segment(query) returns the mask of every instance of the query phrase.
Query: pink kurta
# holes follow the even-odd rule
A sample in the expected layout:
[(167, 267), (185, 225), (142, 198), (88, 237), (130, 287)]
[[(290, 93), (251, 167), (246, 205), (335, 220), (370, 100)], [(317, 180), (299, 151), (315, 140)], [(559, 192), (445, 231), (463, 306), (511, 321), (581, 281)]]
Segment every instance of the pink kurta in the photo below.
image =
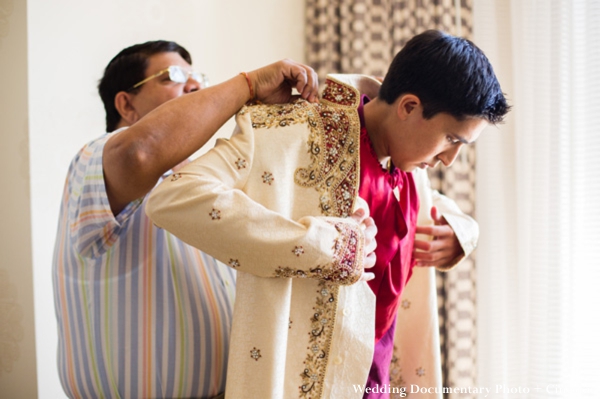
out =
[[(412, 255), (419, 204), (418, 196), (412, 174), (400, 170), (392, 166), (391, 171), (385, 170), (377, 159), (364, 123), (361, 104), (359, 115), (361, 119), (360, 154), (360, 173), (359, 196), (366, 201), (378, 229), (376, 254), (377, 258), (375, 267), (371, 271), (375, 273), (375, 278), (368, 283), (377, 297), (376, 318), (376, 342), (388, 331), (395, 319), (401, 293), (411, 275), (414, 262)], [(369, 101), (363, 95), (363, 101)]]
[[(366, 96), (362, 96), (362, 100), (358, 110), (361, 122), (360, 151), (360, 173), (359, 196), (368, 203), (371, 214), (378, 229), (376, 254), (377, 258), (375, 266), (372, 270), (376, 277), (368, 283), (376, 296), (376, 320), (375, 333), (376, 341), (373, 361), (366, 386), (372, 387), (390, 384), (389, 370), (394, 348), (394, 337), (397, 311), (401, 294), (411, 275), (414, 262), (412, 255), (419, 204), (418, 196), (412, 174), (400, 170), (392, 166), (389, 171), (383, 168), (377, 158), (364, 122), (363, 113), (363, 104), (369, 101)], [(371, 393), (365, 394), (365, 398), (388, 398), (388, 394)]]

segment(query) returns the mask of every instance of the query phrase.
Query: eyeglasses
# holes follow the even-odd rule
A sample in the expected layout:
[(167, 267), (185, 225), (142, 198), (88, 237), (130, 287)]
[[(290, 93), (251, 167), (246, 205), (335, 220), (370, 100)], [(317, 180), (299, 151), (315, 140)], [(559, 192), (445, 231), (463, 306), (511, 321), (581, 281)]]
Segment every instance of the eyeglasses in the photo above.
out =
[(209, 81), (205, 74), (194, 71), (186, 71), (181, 67), (176, 65), (172, 65), (146, 78), (132, 86), (128, 91), (132, 90), (155, 78), (156, 78), (168, 72), (169, 76), (169, 80), (176, 83), (186, 83), (190, 77), (200, 83), (202, 88), (209, 86)]

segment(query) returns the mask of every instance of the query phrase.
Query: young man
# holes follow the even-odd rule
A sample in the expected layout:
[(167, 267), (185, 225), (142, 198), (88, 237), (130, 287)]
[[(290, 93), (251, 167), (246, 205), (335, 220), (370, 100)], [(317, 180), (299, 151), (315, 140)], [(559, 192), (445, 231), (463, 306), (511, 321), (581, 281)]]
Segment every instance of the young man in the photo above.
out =
[[(200, 75), (192, 72), (190, 54), (174, 42), (154, 41), (127, 47), (111, 60), (98, 87), (106, 110), (107, 133), (85, 145), (72, 161), (65, 186), (53, 263), (53, 279), (59, 331), (58, 366), (63, 388), (70, 398), (149, 398), (214, 397), (224, 391), (235, 278), (231, 270), (161, 229), (155, 228), (142, 209), (147, 195), (162, 177), (205, 144), (218, 128), (251, 98), (246, 77), (239, 75), (217, 86), (205, 88)], [(313, 70), (288, 59), (247, 74), (258, 99), (285, 102), (291, 98), (291, 88), (295, 86), (305, 100), (316, 101), (317, 79)]]
[[(410, 173), (441, 162), (450, 167), (462, 145), (474, 142), (487, 124), (499, 122), (509, 109), (488, 60), (472, 42), (431, 30), (413, 38), (395, 58), (379, 90), (376, 80), (355, 75), (330, 76), (319, 105), (301, 101), (292, 104), (273, 106), (260, 105), (243, 108), (237, 115), (238, 128), (230, 140), (221, 140), (211, 152), (186, 167), (153, 191), (146, 209), (155, 223), (239, 270), (226, 395), (230, 398), (339, 398), (388, 396), (388, 391), (381, 395), (381, 387), (390, 387), (389, 369), (392, 357), (399, 300), (417, 258), (421, 264), (450, 268), (473, 248), (457, 249), (462, 216), (444, 215), (445, 221), (431, 208), (431, 216), (437, 223), (454, 223), (452, 235), (416, 226), (419, 208), (418, 187), (427, 186), (424, 173)], [(344, 221), (359, 204), (367, 203), (378, 230), (374, 278), (367, 283), (357, 278), (360, 231)], [(413, 255), (416, 232), (436, 234), (444, 244), (425, 254)], [(335, 262), (325, 262), (319, 255), (324, 248), (331, 248)], [(421, 198), (429, 215), (432, 193), (427, 191)], [(372, 101), (361, 94), (380, 92)]]

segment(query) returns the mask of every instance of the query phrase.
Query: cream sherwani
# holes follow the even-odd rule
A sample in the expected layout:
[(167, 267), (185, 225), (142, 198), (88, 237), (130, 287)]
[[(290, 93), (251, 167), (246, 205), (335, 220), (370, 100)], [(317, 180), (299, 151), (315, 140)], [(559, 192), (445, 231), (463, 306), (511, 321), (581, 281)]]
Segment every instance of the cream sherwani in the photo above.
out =
[[(156, 224), (239, 271), (227, 377), (226, 398), (361, 398), (362, 394), (357, 387), (365, 383), (372, 360), (374, 341), (375, 297), (367, 283), (357, 281), (362, 271), (363, 241), (362, 231), (348, 216), (365, 202), (358, 198), (360, 123), (357, 110), (363, 78), (338, 76), (331, 78), (319, 105), (300, 100), (292, 104), (244, 107), (236, 116), (237, 128), (230, 140), (219, 140), (213, 149), (172, 176), (152, 191), (146, 210)], [(434, 365), (439, 371), (439, 347), (428, 347)]]

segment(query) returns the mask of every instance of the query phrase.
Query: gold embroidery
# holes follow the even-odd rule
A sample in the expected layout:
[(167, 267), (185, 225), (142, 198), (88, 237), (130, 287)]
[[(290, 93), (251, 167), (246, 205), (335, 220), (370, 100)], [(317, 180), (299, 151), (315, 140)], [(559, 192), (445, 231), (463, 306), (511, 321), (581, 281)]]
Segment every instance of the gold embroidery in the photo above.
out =
[(359, 103), (359, 93), (353, 88), (332, 80), (328, 79), (322, 102), (314, 107), (318, 113), (318, 118), (309, 117), (310, 132), (308, 145), (312, 163), (306, 168), (299, 168), (295, 175), (295, 183), (305, 187), (313, 187), (321, 193), (320, 204), (321, 211), (324, 215), (345, 217), (350, 215), (357, 192), (358, 182), (360, 121), (356, 109)]
[(362, 270), (358, 266), (363, 258), (363, 240), (359, 233), (360, 228), (347, 223), (327, 221), (335, 227), (339, 234), (335, 240), (333, 246), (334, 253), (332, 257), (332, 263), (327, 266), (317, 266), (306, 271), (303, 270), (280, 266), (275, 271), (275, 277), (288, 278), (314, 278), (334, 282), (338, 284), (345, 285), (354, 284), (360, 277)]
[(416, 375), (420, 377), (424, 376), (425, 374), (425, 369), (421, 367), (420, 367), (416, 369)]
[(239, 267), (240, 265), (239, 261), (236, 259), (230, 259), (228, 263), (230, 267), (231, 266), (233, 268)]
[(344, 106), (358, 107), (360, 99), (360, 93), (356, 89), (335, 80), (330, 77), (326, 82), (326, 87), (322, 96), (322, 100)]
[(335, 320), (335, 315), (337, 304), (336, 300), (339, 288), (340, 287), (322, 280), (318, 283), (320, 288), (317, 292), (316, 304), (311, 322), (311, 331), (309, 334), (309, 343), (307, 356), (304, 362), (305, 370), (299, 375), (302, 379), (302, 383), (299, 388), (300, 397), (308, 399), (313, 398), (320, 398), (322, 394), (324, 376), (325, 376)]
[(252, 128), (270, 128), (305, 123), (309, 129), (308, 151), (311, 158), (310, 166), (296, 169), (294, 181), (301, 186), (314, 188), (321, 194), (319, 206), (323, 215), (344, 217), (349, 216), (353, 208), (358, 186), (360, 122), (356, 108), (359, 102), (359, 93), (353, 88), (329, 79), (324, 94), (322, 103), (312, 104), (300, 99), (292, 104), (276, 105), (258, 105), (243, 109), (240, 113), (251, 111)]
[(251, 113), (252, 126), (254, 129), (263, 128), (283, 127), (295, 124), (308, 122), (309, 114), (314, 114), (313, 108), (311, 104), (303, 100), (298, 100), (290, 104), (270, 105), (257, 105), (244, 109), (239, 113), (243, 114), (248, 109)]
[(172, 175), (171, 180), (171, 181), (175, 181), (181, 178), (181, 174), (180, 173), (176, 173)]
[(389, 373), (390, 377), (390, 389), (397, 388), (402, 392), (402, 390), (406, 391), (407, 384), (402, 375), (402, 370), (400, 364), (400, 360), (397, 354), (398, 348), (394, 345), (393, 352), (393, 356), (390, 365)]
[[(307, 147), (310, 157), (310, 164), (306, 167), (297, 169), (294, 177), (295, 183), (301, 186), (314, 188), (319, 194), (319, 206), (323, 215), (345, 217), (351, 214), (357, 194), (359, 171), (359, 154), (360, 122), (357, 111), (360, 95), (355, 89), (329, 79), (321, 103), (311, 104), (303, 100), (284, 105), (244, 107), (239, 114), (251, 112), (252, 128), (271, 128), (303, 123), (310, 129)], [(363, 259), (363, 243), (360, 230), (343, 223), (333, 223), (340, 234), (334, 245), (334, 255), (333, 264), (326, 267), (317, 266), (307, 271), (280, 266), (274, 275), (278, 277), (314, 277), (319, 279), (319, 289), (312, 319), (304, 371), (300, 375), (302, 382), (299, 387), (300, 397), (308, 399), (321, 397), (334, 326), (339, 284), (351, 284), (359, 278), (362, 270), (357, 268), (357, 259)]]
[(403, 300), (401, 303), (402, 308), (407, 309), (409, 309), (411, 305), (411, 302), (408, 300)]

